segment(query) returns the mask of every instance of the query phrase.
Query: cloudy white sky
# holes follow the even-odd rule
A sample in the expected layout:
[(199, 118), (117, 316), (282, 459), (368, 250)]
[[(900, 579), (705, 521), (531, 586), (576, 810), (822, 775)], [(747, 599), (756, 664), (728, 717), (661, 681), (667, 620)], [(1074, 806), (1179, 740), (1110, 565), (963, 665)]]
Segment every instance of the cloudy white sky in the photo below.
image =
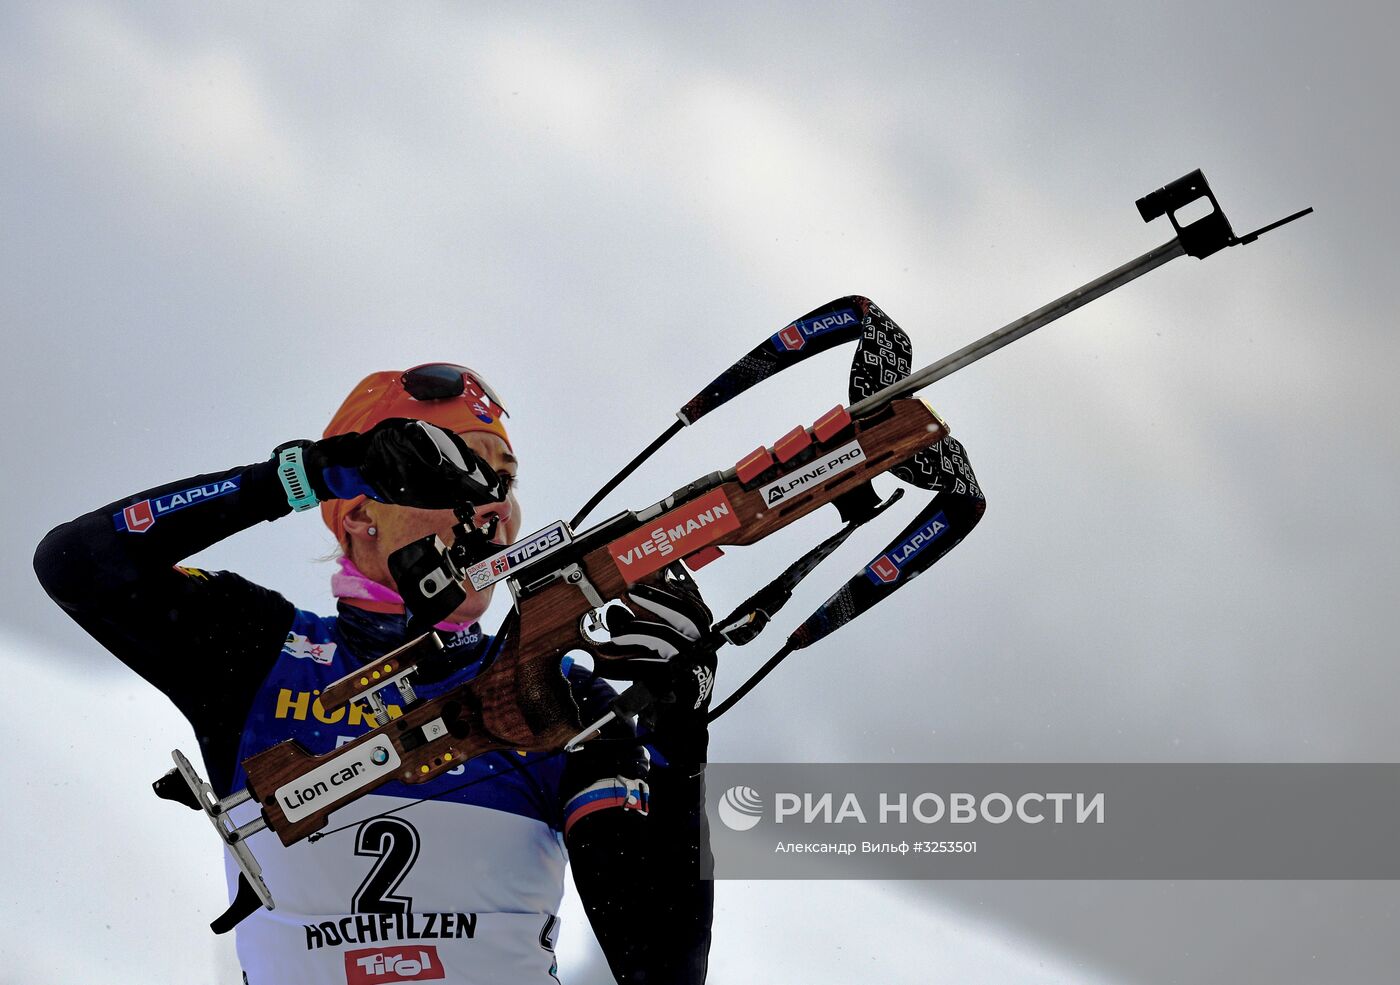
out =
[[(1249, 247), (1171, 265), (927, 392), (968, 448), (991, 505), (981, 528), (913, 589), (787, 666), (715, 730), (714, 758), (867, 761), (1394, 761), (1400, 754), (1396, 633), (1397, 343), (1393, 14), (1380, 5), (896, 4), (245, 5), (0, 3), (0, 319), (10, 355), (3, 506), (5, 656), (21, 684), (3, 733), (17, 749), (60, 719), (74, 743), (9, 760), (6, 788), (26, 792), (6, 813), (6, 880), (35, 892), (7, 905), (0, 954), (42, 978), (43, 954), (98, 961), (113, 940), (68, 930), (69, 913), (127, 928), (145, 895), (127, 879), (191, 821), (148, 804), (144, 786), (189, 731), (42, 598), (27, 561), (51, 525), (157, 481), (261, 459), (281, 440), (317, 434), (347, 388), (368, 371), (445, 358), (477, 365), (507, 397), (530, 527), (567, 515), (720, 368), (798, 314), (849, 292), (871, 296), (911, 333), (920, 361), (930, 361), (1170, 237), (1135, 214), (1136, 197), (1201, 166), (1239, 232), (1312, 204), (1318, 213)], [(716, 969), (773, 968), (772, 980), (847, 981), (862, 969), (885, 980), (1050, 980), (1370, 981), (1400, 960), (1393, 925), (1400, 893), (1392, 883), (965, 883), (843, 887), (826, 896), (778, 883), (743, 891), (721, 884)], [(701, 422), (609, 502), (638, 507), (824, 411), (843, 396), (843, 356), (830, 355)], [(314, 609), (327, 604), (329, 535), (301, 515), (240, 535), (198, 560), (239, 571)], [(831, 526), (816, 518), (702, 573), (713, 606), (723, 609)], [(207, 957), (204, 880), (188, 879), (152, 930), (151, 961)], [(896, 516), (847, 547), (791, 606), (795, 620), (905, 522)], [(844, 936), (810, 933), (823, 899), (838, 900)], [(720, 690), (768, 654), (726, 654)], [(119, 861), (74, 872), (98, 839)], [(133, 761), (97, 765), (92, 751), (110, 739)], [(591, 974), (575, 920), (576, 981)]]

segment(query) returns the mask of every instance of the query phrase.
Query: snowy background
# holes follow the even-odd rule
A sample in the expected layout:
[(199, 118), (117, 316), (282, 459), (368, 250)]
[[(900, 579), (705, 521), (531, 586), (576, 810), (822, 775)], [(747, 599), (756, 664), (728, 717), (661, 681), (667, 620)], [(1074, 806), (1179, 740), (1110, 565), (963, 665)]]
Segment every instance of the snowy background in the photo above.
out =
[[(12, 683), (5, 737), (0, 982), (233, 982), (232, 946), (203, 930), (220, 907), (221, 861), (204, 823), (150, 796), (147, 785), (193, 737), (177, 715), (45, 601), (28, 566), (35, 542), (56, 522), (163, 480), (262, 459), (282, 440), (316, 435), (349, 386), (369, 371), (437, 359), (476, 365), (511, 405), (528, 530), (567, 515), (734, 357), (808, 309), (849, 292), (869, 295), (907, 329), (926, 363), (1169, 238), (1165, 221), (1143, 226), (1134, 199), (1201, 166), (1239, 233), (1311, 204), (1318, 213), (1247, 248), (1168, 266), (927, 392), (967, 447), (990, 501), (986, 521), (929, 576), (851, 629), (794, 658), (715, 730), (715, 760), (888, 761), (1395, 761), (1400, 755), (1396, 596), (1400, 583), (1397, 296), (1394, 13), (1377, 5), (871, 4), (115, 5), (0, 2), (0, 307), (11, 383), (3, 391), (3, 653)], [(1400, 888), (1392, 883), (720, 883), (713, 981), (1373, 982), (1400, 963)], [(829, 354), (701, 422), (609, 501), (642, 506), (841, 401), (847, 357)], [(330, 536), (312, 515), (253, 529), (197, 559), (271, 585), (309, 609), (328, 606)], [(822, 515), (702, 573), (708, 598), (723, 610), (832, 526)], [(790, 626), (905, 522), (891, 516), (831, 561), (790, 606)], [(566, 982), (607, 980), (581, 916), (571, 902), (560, 957)], [(776, 641), (726, 655), (721, 692), (770, 652)]]

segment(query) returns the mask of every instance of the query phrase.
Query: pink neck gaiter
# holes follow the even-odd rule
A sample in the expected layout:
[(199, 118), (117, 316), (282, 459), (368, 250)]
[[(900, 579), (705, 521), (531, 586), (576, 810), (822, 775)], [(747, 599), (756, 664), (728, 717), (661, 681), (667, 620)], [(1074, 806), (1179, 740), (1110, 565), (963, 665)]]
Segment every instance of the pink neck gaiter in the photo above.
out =
[[(360, 571), (350, 558), (342, 556), (338, 560), (340, 570), (333, 575), (331, 581), (332, 594), (338, 599), (371, 601), (379, 606), (390, 606), (396, 611), (405, 611), (402, 597), (391, 589), (370, 579)], [(475, 623), (457, 623), (445, 621), (435, 624), (436, 629), (457, 633), (470, 629)]]

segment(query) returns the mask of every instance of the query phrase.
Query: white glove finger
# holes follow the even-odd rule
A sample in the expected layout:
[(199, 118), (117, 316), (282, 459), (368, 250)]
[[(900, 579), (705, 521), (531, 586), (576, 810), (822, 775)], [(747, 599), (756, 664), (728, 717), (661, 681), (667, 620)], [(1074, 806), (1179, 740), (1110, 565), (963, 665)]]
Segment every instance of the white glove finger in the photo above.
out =
[(707, 627), (699, 626), (691, 613), (687, 612), (675, 597), (669, 593), (654, 590), (646, 591), (647, 586), (636, 586), (629, 594), (629, 599), (633, 604), (654, 614), (689, 641), (699, 640)]
[(639, 649), (647, 651), (645, 656), (635, 656), (630, 659), (661, 663), (668, 662), (683, 652), (691, 641), (674, 628), (657, 623), (636, 622), (624, 631), (613, 635), (606, 646), (613, 646), (635, 652)]

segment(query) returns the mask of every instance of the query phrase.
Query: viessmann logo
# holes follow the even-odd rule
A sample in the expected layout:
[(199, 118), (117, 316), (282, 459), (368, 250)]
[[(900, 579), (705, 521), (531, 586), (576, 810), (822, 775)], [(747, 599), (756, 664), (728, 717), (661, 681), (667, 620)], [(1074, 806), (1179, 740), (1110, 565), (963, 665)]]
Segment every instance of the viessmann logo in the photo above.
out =
[(480, 590), (507, 576), (512, 570), (527, 561), (546, 555), (571, 542), (572, 538), (568, 526), (562, 520), (557, 522), (519, 541), (508, 548), (469, 567), (467, 573), (474, 589)]
[(899, 578), (905, 566), (946, 531), (947, 525), (945, 514), (940, 512), (929, 521), (870, 564), (866, 570), (867, 577), (877, 585), (891, 583)]
[(435, 946), (411, 946), (402, 948), (377, 948), (349, 951), (345, 953), (346, 985), (390, 985), (394, 983), (440, 980), (445, 979), (445, 972)]
[(762, 487), (760, 493), (765, 504), (770, 506), (782, 501), (790, 493), (823, 483), (865, 460), (864, 452), (858, 441), (853, 441), (819, 458), (814, 460), (801, 470), (787, 474)]
[(723, 489), (717, 489), (659, 517), (645, 528), (611, 543), (608, 549), (625, 581), (629, 584), (663, 567), (672, 560), (685, 556), (714, 541), (724, 534), (739, 528), (741, 524)]
[(860, 323), (853, 309), (844, 309), (818, 318), (799, 320), (786, 327), (770, 338), (778, 352), (797, 351), (803, 348), (808, 340), (836, 329)]

